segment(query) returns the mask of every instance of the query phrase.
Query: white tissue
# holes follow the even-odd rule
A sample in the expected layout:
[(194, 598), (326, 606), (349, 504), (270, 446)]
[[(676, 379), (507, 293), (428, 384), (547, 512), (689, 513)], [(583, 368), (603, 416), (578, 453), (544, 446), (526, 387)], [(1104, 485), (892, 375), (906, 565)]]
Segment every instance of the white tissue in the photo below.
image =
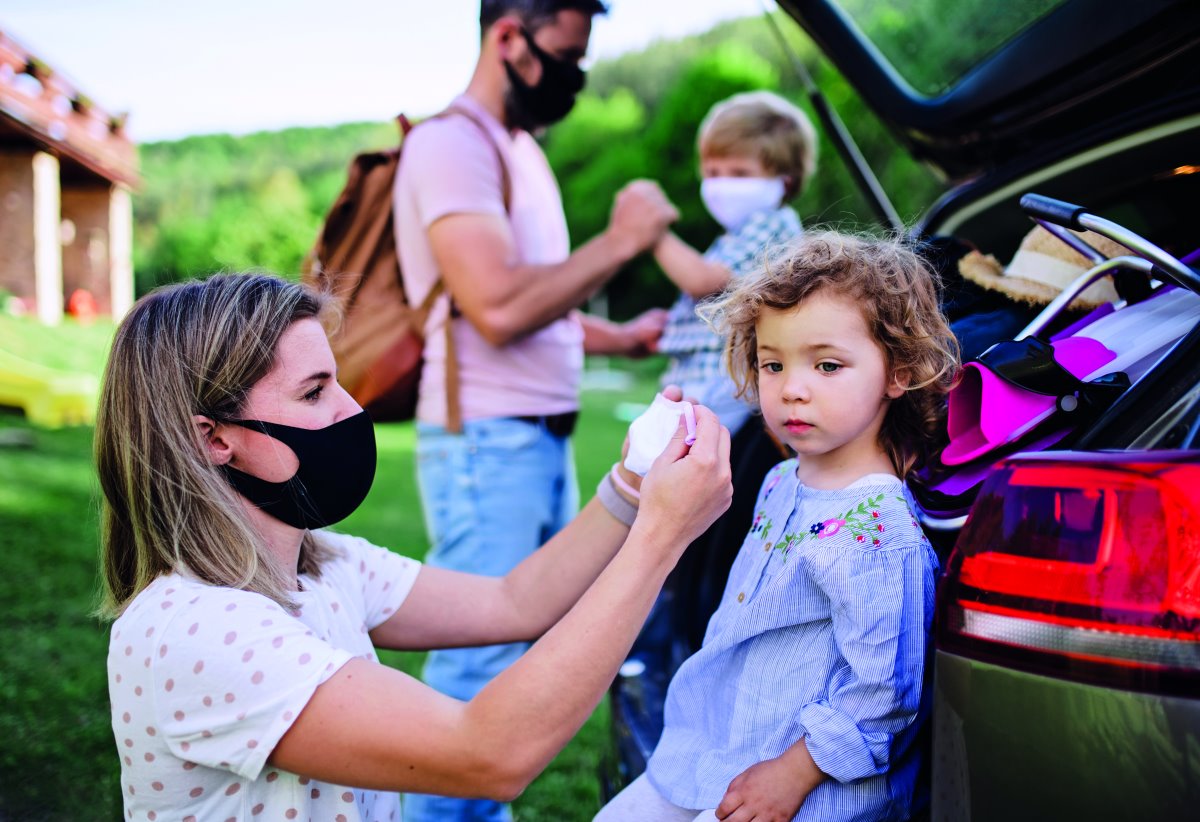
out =
[[(629, 431), (629, 449), (624, 462), (625, 468), (643, 477), (648, 472), (653, 462), (666, 448), (679, 425), (681, 416), (694, 419), (692, 405), (685, 401), (670, 401), (661, 394), (657, 394), (649, 407), (631, 423)], [(694, 422), (689, 428), (689, 434), (694, 435)]]

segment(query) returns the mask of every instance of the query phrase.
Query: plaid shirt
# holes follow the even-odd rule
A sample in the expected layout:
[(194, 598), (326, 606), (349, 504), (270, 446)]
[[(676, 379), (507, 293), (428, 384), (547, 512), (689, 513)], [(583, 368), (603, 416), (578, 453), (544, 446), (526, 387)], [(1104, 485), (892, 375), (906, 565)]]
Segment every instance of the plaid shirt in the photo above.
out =
[[(723, 397), (732, 397), (734, 392), (732, 381), (724, 373), (721, 362), (724, 340), (710, 329), (696, 314), (696, 300), (682, 292), (670, 310), (667, 324), (659, 344), (659, 350), (670, 357), (669, 366), (662, 378), (661, 385), (674, 384), (683, 387), (686, 394), (711, 404), (715, 400), (714, 389)], [(802, 231), (797, 213), (787, 205), (773, 210), (761, 212), (750, 217), (738, 231), (721, 234), (704, 254), (706, 260), (719, 263), (729, 269), (733, 280), (743, 276), (761, 262), (765, 250), (797, 239)]]

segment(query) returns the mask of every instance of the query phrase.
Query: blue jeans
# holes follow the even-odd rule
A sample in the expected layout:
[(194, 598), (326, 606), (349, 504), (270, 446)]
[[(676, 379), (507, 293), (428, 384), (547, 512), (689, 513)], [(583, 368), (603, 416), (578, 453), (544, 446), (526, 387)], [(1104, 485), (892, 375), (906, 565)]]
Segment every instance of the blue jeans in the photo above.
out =
[[(418, 479), (427, 529), (433, 547), (425, 559), (429, 565), (491, 576), (504, 575), (561, 529), (577, 513), (578, 493), (569, 439), (552, 435), (542, 426), (510, 418), (465, 421), (462, 434), (452, 434), (439, 426), (417, 424)], [(528, 649), (527, 642), (478, 648), (430, 652), (423, 670), (423, 681), (441, 692), (466, 701)], [(405, 822), (489, 822), (512, 819), (507, 805), (488, 800), (469, 800), (413, 794), (404, 797)]]

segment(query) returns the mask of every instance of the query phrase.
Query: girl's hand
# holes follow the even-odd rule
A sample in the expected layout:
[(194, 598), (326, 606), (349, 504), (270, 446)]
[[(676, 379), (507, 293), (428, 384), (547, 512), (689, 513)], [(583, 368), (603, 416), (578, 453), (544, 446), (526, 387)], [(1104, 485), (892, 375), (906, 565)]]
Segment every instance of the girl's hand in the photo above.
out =
[(696, 428), (695, 442), (690, 446), (685, 444), (688, 433), (682, 417), (671, 440), (663, 452), (654, 462), (641, 484), (641, 504), (635, 528), (646, 530), (676, 547), (675, 560), (687, 545), (706, 530), (718, 516), (728, 508), (732, 495), (729, 458), (730, 436), (711, 411), (701, 406), (695, 406)]
[(715, 813), (717, 819), (729, 822), (789, 822), (796, 814), (811, 791), (827, 777), (816, 766), (802, 740), (778, 757), (755, 764), (733, 779)]

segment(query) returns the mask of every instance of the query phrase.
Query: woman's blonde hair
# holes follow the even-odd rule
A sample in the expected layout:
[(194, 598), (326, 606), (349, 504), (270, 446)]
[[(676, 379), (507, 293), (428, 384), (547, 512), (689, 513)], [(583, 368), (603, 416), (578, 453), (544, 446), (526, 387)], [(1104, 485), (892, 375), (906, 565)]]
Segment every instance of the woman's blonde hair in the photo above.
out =
[[(210, 458), (192, 417), (201, 414), (217, 422), (239, 418), (250, 388), (273, 368), (278, 341), (294, 321), (321, 316), (326, 300), (302, 286), (264, 274), (232, 274), (161, 288), (139, 300), (118, 328), (103, 380), (94, 447), (103, 499), (101, 560), (102, 590), (98, 614), (112, 619), (157, 576), (179, 570), (210, 584), (258, 592), (290, 609), (295, 580), (272, 560), (228, 480)], [(332, 550), (307, 533), (300, 551), (299, 572), (319, 575), (321, 564), (333, 555)]]
[(880, 433), (880, 442), (901, 478), (924, 463), (938, 439), (945, 408), (945, 396), (959, 375), (959, 346), (939, 307), (937, 277), (917, 254), (898, 240), (868, 238), (830, 232), (807, 233), (799, 242), (766, 258), (760, 270), (735, 282), (727, 292), (701, 305), (699, 312), (726, 339), (725, 360), (741, 396), (756, 402), (758, 385), (756, 324), (765, 309), (789, 311), (812, 295), (827, 290), (853, 299), (861, 308), (868, 328), (884, 354), (889, 374), (897, 376), (906, 389), (903, 395), (890, 403)]
[(788, 189), (788, 198), (800, 195), (815, 169), (817, 156), (817, 137), (811, 121), (800, 108), (776, 94), (765, 91), (753, 91), (735, 95), (714, 105), (706, 115), (698, 131), (697, 146), (701, 157), (751, 156), (757, 158), (769, 173), (790, 177), (792, 185)]

